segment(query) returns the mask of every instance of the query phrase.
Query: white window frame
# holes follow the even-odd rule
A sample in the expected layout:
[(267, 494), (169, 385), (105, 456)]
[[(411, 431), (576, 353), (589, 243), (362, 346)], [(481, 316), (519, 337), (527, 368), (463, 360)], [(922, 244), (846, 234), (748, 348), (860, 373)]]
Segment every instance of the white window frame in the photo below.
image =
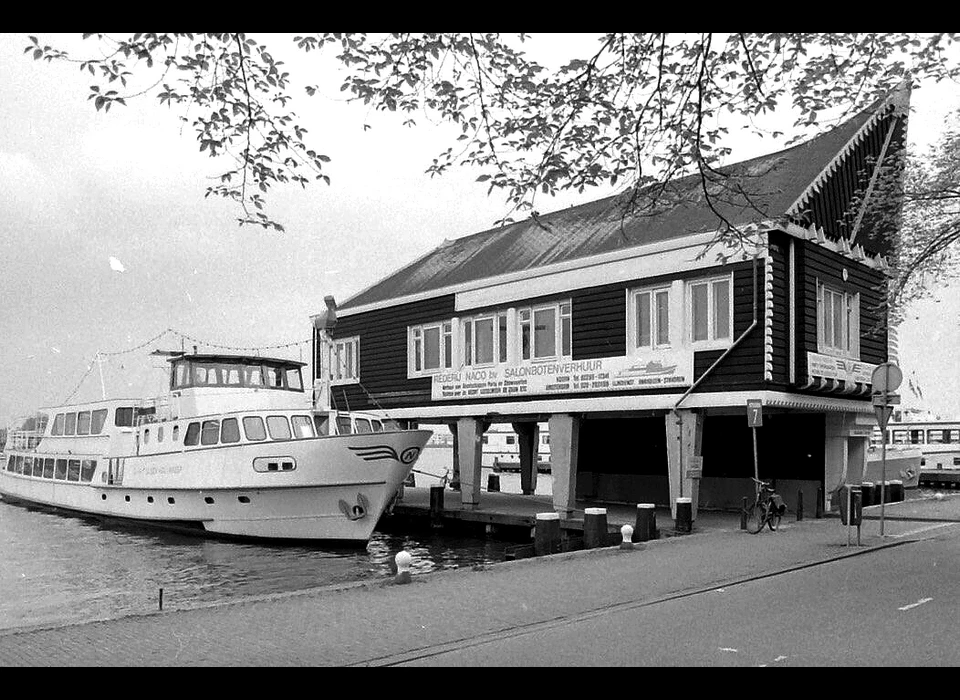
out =
[[(733, 343), (734, 327), (734, 288), (732, 272), (727, 274), (689, 280), (686, 284), (686, 306), (687, 310), (686, 337), (689, 343), (697, 350), (711, 349), (728, 347)], [(695, 339), (694, 287), (706, 285), (707, 291), (707, 339)], [(728, 323), (726, 336), (718, 338), (716, 334), (715, 289), (714, 285), (719, 282), (726, 282), (728, 291), (727, 316)]]
[[(846, 291), (840, 287), (824, 283), (818, 278), (816, 282), (817, 308), (817, 335), (818, 353), (856, 360), (860, 360), (860, 294)], [(839, 327), (841, 338), (837, 343), (834, 310), (838, 301), (841, 305), (841, 315)], [(830, 314), (830, 327), (826, 323), (828, 310)]]
[[(418, 377), (429, 376), (453, 369), (457, 361), (457, 349), (453, 334), (454, 323), (453, 318), (437, 322), (408, 326), (408, 377)], [(426, 368), (425, 345), (424, 339), (426, 332), (435, 329), (438, 333), (439, 366), (435, 368)], [(449, 340), (450, 355), (445, 351), (447, 346)]]
[[(642, 287), (627, 289), (627, 353), (632, 354), (649, 350), (666, 349), (671, 347), (671, 323), (675, 323), (671, 318), (671, 283)], [(640, 345), (638, 335), (638, 298), (644, 294), (649, 295), (650, 305), (650, 343), (646, 345)], [(661, 340), (659, 320), (657, 312), (657, 299), (662, 294), (666, 294), (667, 321), (666, 326), (666, 341)]]
[[(572, 302), (570, 298), (552, 303), (518, 308), (516, 328), (517, 335), (518, 359), (522, 362), (528, 361), (537, 362), (561, 359), (572, 357)], [(537, 355), (535, 324), (536, 313), (552, 309), (555, 314), (554, 345), (555, 353), (550, 355)], [(523, 338), (525, 325), (529, 335), (529, 355), (524, 355)], [(564, 340), (565, 330), (568, 341), (568, 347), (564, 348)]]
[(360, 382), (359, 353), (359, 336), (353, 336), (334, 339), (329, 343), (327, 361), (328, 369), (331, 385), (355, 384)]
[[(462, 358), (462, 364), (467, 367), (487, 367), (505, 363), (509, 361), (509, 327), (506, 310), (497, 310), (461, 320), (460, 331)], [(481, 322), (490, 322), (492, 329), (492, 347), (491, 360), (482, 362), (477, 359), (477, 340), (476, 325)], [(507, 332), (507, 337), (501, 337), (501, 323)]]

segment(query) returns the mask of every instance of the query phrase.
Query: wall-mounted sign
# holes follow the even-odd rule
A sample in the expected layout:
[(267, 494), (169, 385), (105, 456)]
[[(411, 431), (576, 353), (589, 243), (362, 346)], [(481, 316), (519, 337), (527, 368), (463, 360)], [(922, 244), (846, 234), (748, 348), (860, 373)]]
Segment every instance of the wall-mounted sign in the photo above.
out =
[(551, 395), (590, 392), (630, 391), (691, 386), (693, 374), (693, 352), (659, 352), (654, 356), (632, 356), (610, 357), (571, 361), (527, 361), (514, 365), (503, 365), (487, 368), (468, 368), (455, 372), (446, 372), (432, 376), (431, 400), (469, 399), (537, 395)]
[(841, 380), (866, 384), (870, 384), (873, 371), (877, 365), (815, 353), (807, 352), (807, 362), (808, 376), (813, 377)]

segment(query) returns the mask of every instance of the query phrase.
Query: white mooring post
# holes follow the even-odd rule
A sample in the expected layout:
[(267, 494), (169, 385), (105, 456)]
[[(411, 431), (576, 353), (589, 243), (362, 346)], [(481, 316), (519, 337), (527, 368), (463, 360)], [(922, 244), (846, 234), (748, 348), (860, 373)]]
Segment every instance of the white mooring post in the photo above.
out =
[(395, 557), (395, 561), (397, 568), (397, 573), (395, 579), (395, 583), (404, 584), (411, 582), (411, 573), (410, 569), (412, 561), (412, 555), (405, 551), (400, 551)]

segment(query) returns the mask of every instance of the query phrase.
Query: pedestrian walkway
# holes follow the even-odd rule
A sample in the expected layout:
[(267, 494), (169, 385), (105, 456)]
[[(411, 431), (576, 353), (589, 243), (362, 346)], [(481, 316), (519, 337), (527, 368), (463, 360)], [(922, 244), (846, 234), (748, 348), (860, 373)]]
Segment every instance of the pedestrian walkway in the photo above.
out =
[[(162, 613), (59, 627), (0, 632), (0, 665), (63, 666), (92, 665), (127, 666), (223, 666), (384, 665), (418, 658), (448, 646), (482, 641), (492, 643), (505, 633), (589, 616), (725, 586), (847, 556), (865, 555), (874, 549), (904, 544), (914, 538), (956, 534), (960, 520), (960, 495), (911, 504), (920, 512), (928, 502), (945, 521), (893, 520), (886, 522), (886, 537), (880, 538), (877, 520), (864, 521), (861, 547), (847, 545), (847, 531), (836, 518), (783, 522), (780, 531), (751, 535), (736, 528), (696, 528), (693, 534), (649, 542), (630, 552), (613, 547), (560, 554), (481, 567), (414, 576), (406, 586), (387, 581), (324, 588), (300, 593), (246, 599), (214, 606), (178, 610), (175, 600)], [(539, 661), (550, 664), (550, 648), (543, 648)], [(626, 640), (597, 640), (593, 643), (630, 643)]]

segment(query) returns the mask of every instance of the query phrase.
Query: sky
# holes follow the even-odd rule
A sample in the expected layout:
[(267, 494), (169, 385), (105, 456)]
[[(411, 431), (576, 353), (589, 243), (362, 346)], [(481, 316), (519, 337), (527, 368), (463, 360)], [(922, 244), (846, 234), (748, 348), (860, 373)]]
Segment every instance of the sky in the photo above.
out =
[[(490, 228), (510, 211), (502, 197), (476, 182), (477, 171), (460, 170), (432, 179), (423, 171), (459, 133), (451, 126), (426, 122), (410, 130), (395, 115), (376, 113), (342, 99), (339, 76), (296, 51), (288, 38), (268, 37), (271, 52), (287, 61), (291, 75), (321, 86), (321, 95), (308, 99), (295, 87), (296, 108), (321, 153), (329, 154), (331, 183), (271, 190), (268, 206), (287, 231), (278, 233), (236, 224), (237, 212), (231, 204), (202, 196), (217, 165), (198, 151), (193, 131), (179, 127), (178, 114), (149, 96), (99, 114), (87, 98), (89, 84), (74, 65), (35, 62), (22, 52), (29, 40), (22, 34), (0, 34), (0, 359), (0, 426), (41, 406), (111, 397), (142, 397), (163, 391), (166, 363), (145, 353), (152, 349), (211, 348), (211, 344), (235, 348), (290, 345), (261, 353), (310, 361), (311, 315), (322, 311), (325, 294), (342, 301), (443, 242)], [(960, 285), (937, 289), (933, 297), (911, 309), (900, 329), (900, 365), (921, 388), (925, 408), (960, 419)], [(914, 92), (909, 138), (919, 144), (935, 138), (947, 112), (960, 106), (957, 91), (930, 87)], [(594, 48), (587, 35), (550, 35), (540, 45), (545, 63), (572, 47)], [(543, 213), (603, 197), (613, 191), (598, 190), (539, 200), (536, 208)], [(734, 145), (734, 160), (743, 160), (782, 148), (768, 140), (746, 139)], [(60, 44), (57, 35), (39, 34), (42, 43)], [(904, 405), (921, 401), (904, 387)], [(176, 330), (155, 342), (144, 344), (168, 329)]]

